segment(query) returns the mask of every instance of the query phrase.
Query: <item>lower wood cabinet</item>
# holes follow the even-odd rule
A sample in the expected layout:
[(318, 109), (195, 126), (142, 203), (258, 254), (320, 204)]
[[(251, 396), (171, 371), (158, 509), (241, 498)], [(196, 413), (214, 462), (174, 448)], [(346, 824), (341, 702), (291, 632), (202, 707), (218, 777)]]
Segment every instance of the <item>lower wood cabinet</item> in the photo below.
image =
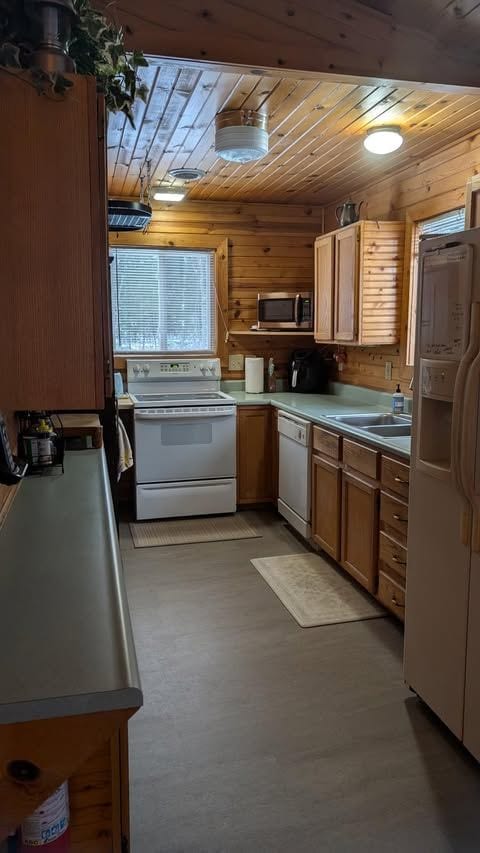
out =
[(377, 588), (378, 556), (378, 528), (379, 506), (379, 487), (365, 478), (344, 470), (342, 477), (342, 526), (341, 549), (341, 565), (361, 584), (370, 592), (375, 593)]
[(341, 506), (342, 484), (342, 464), (313, 454), (312, 459), (312, 538), (322, 549), (334, 559), (339, 561), (341, 554)]
[(237, 412), (237, 504), (265, 503), (273, 500), (272, 455), (272, 410), (270, 406), (239, 406)]

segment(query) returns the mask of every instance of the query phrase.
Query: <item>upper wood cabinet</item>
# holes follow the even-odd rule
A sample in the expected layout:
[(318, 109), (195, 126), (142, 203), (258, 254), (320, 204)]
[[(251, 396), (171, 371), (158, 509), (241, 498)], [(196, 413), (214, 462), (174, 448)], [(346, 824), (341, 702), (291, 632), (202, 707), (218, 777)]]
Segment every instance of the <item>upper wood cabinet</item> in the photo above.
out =
[(362, 221), (318, 238), (315, 242), (315, 340), (319, 342), (330, 342), (365, 345), (395, 344), (400, 340), (401, 305), (404, 258), (405, 223), (399, 222)]
[[(315, 280), (316, 284), (315, 295), (314, 330), (315, 340), (319, 342), (333, 340), (334, 272), (335, 237), (330, 234), (315, 240)], [(322, 287), (317, 286), (322, 281)]]
[(106, 373), (111, 371), (109, 341), (108, 257), (106, 215), (105, 151), (103, 104), (97, 98), (95, 78), (75, 76), (73, 87), (63, 99), (40, 96), (29, 83), (19, 77), (3, 74), (0, 104), (2, 135), (1, 181), (5, 198), (10, 200), (8, 214), (2, 217), (2, 288), (4, 295), (0, 317), (0, 408), (61, 410), (101, 409), (104, 405)]

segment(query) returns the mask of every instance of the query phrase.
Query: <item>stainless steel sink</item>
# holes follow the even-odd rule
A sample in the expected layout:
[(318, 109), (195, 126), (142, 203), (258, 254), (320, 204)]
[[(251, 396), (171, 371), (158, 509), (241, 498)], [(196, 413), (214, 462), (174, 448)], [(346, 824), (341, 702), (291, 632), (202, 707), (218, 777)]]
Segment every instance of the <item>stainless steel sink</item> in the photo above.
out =
[(375, 413), (367, 414), (331, 415), (329, 418), (344, 424), (361, 428), (382, 427), (398, 425), (402, 425), (410, 428), (411, 422), (411, 417), (407, 415), (395, 415), (388, 413), (383, 414)]
[(411, 425), (408, 423), (402, 424), (397, 423), (395, 424), (391, 424), (375, 426), (369, 426), (361, 428), (366, 432), (387, 438), (390, 437), (394, 437), (411, 436)]

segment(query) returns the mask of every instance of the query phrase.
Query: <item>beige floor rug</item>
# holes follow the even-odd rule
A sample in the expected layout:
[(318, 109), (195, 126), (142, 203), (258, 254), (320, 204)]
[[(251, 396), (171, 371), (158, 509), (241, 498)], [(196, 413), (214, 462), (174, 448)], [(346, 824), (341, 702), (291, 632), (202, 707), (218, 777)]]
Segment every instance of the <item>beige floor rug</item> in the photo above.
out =
[(252, 563), (301, 627), (309, 627), (375, 618), (386, 616), (385, 612), (371, 597), (356, 586), (329, 562), (320, 555), (304, 553), (275, 557), (251, 559)]
[(134, 544), (136, 548), (186, 544), (214, 541), (223, 541), (261, 537), (261, 533), (239, 514), (226, 516), (206, 517), (135, 523), (129, 524)]

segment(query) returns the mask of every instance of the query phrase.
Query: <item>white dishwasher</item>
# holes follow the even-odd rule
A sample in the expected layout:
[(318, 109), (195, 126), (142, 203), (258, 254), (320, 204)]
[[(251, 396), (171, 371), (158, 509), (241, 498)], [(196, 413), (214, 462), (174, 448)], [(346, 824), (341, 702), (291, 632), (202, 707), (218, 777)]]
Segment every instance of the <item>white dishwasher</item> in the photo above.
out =
[(279, 410), (278, 419), (279, 447), (279, 486), (278, 511), (294, 528), (306, 538), (310, 538), (311, 530), (310, 522), (311, 504), (311, 422)]

